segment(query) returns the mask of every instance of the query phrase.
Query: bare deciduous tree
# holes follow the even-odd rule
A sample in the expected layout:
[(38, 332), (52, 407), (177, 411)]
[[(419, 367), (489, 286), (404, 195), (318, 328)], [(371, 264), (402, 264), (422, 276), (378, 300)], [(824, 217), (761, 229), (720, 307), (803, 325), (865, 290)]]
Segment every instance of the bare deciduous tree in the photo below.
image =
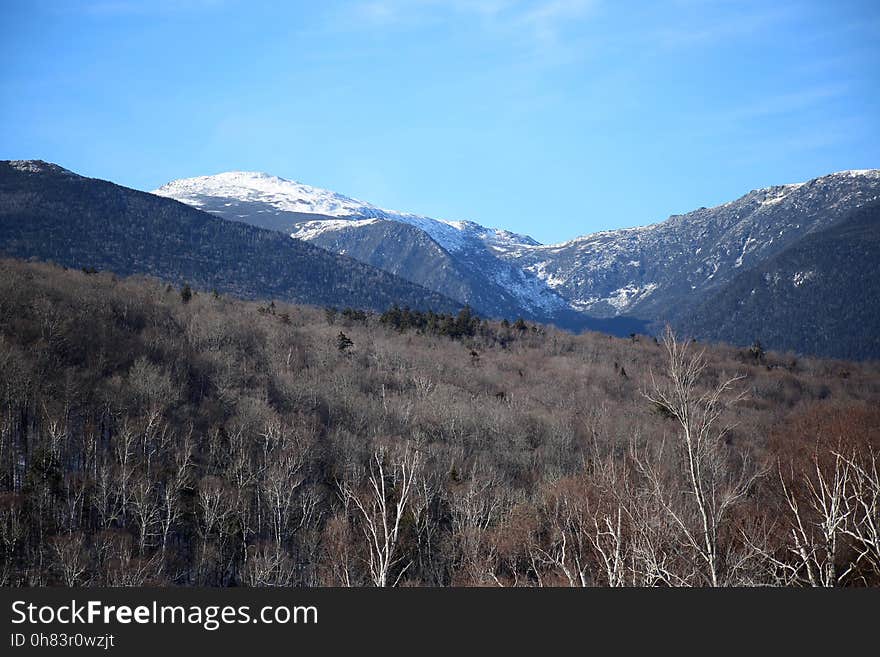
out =
[(854, 563), (856, 567), (866, 565), (876, 575), (880, 575), (880, 469), (878, 469), (878, 456), (873, 450), (869, 450), (867, 455), (860, 460), (855, 453), (846, 457), (840, 456), (846, 463), (850, 471), (850, 484), (843, 501), (849, 521), (844, 527), (844, 532), (850, 539), (857, 554)]
[(161, 538), (160, 567), (164, 567), (171, 530), (182, 516), (181, 494), (189, 485), (190, 470), (193, 466), (192, 454), (193, 449), (191, 429), (183, 437), (179, 446), (174, 452), (168, 477), (160, 483), (159, 498), (159, 510)]
[(87, 572), (90, 558), (85, 549), (85, 537), (80, 531), (68, 534), (60, 534), (52, 537), (51, 542), (54, 563), (61, 579), (65, 586), (71, 587), (83, 584), (83, 575)]
[[(823, 464), (816, 454), (812, 473), (803, 472), (798, 479), (787, 482), (780, 471), (780, 481), (786, 503), (790, 513), (789, 544), (790, 561), (777, 557), (764, 548), (761, 552), (783, 575), (782, 584), (805, 584), (816, 587), (830, 587), (843, 585), (863, 567), (874, 573), (880, 573), (880, 480), (878, 474), (876, 454), (870, 449), (868, 455), (861, 462), (855, 454), (847, 456), (834, 451), (831, 464)], [(843, 566), (841, 560), (842, 552), (852, 550), (856, 555)], [(795, 484), (801, 489), (803, 499), (799, 499)]]
[(484, 584), (491, 580), (491, 571), (494, 558), (487, 536), (490, 526), (499, 521), (502, 513), (502, 501), (496, 491), (500, 484), (497, 480), (490, 476), (486, 476), (475, 467), (470, 473), (465, 483), (452, 493), (451, 500), (452, 530), (455, 548), (453, 556), (453, 571), (458, 583), (477, 584)]
[(276, 450), (271, 456), (269, 465), (265, 468), (261, 485), (261, 494), (266, 501), (274, 542), (280, 545), (290, 532), (292, 523), (296, 522), (300, 523), (306, 518), (302, 515), (298, 520), (293, 516), (299, 487), (303, 484), (302, 470), (305, 462), (305, 454), (294, 445)]
[(848, 514), (845, 503), (850, 474), (848, 464), (837, 455), (834, 460), (833, 472), (829, 475), (823, 471), (817, 458), (815, 464), (816, 481), (805, 475), (802, 480), (807, 490), (807, 505), (812, 513), (813, 518), (806, 515), (790, 485), (780, 476), (785, 498), (791, 513), (792, 522), (791, 533), (793, 544), (792, 550), (797, 557), (794, 576), (799, 577), (802, 569), (810, 585), (828, 587), (838, 585), (849, 572), (839, 572), (837, 567), (838, 551), (842, 543), (843, 532)]
[(281, 586), (290, 586), (293, 582), (295, 574), (295, 566), (287, 551), (277, 544), (260, 543), (248, 547), (243, 572), (243, 579), (245, 584), (252, 587)]
[(379, 448), (371, 457), (366, 490), (358, 492), (350, 482), (339, 482), (340, 495), (351, 503), (357, 511), (368, 546), (368, 564), (371, 581), (376, 587), (395, 586), (409, 567), (409, 562), (400, 567), (403, 560), (398, 551), (401, 524), (407, 509), (420, 463), (418, 455), (408, 449), (395, 459), (385, 448)]
[(137, 473), (132, 480), (129, 502), (134, 520), (138, 528), (138, 555), (144, 555), (147, 547), (151, 547), (160, 531), (161, 523), (161, 503), (156, 491), (156, 484), (142, 473)]
[(644, 462), (642, 469), (661, 505), (680, 531), (686, 544), (702, 562), (707, 583), (714, 587), (722, 584), (722, 557), (720, 553), (719, 534), (729, 510), (747, 493), (758, 473), (751, 468), (744, 456), (737, 472), (733, 472), (730, 463), (732, 455), (725, 447), (725, 438), (731, 428), (721, 422), (724, 412), (743, 396), (728, 396), (734, 384), (743, 377), (737, 376), (725, 379), (705, 392), (701, 392), (700, 380), (706, 372), (707, 364), (703, 351), (692, 354), (688, 342), (679, 342), (668, 325), (663, 342), (667, 358), (667, 381), (659, 382), (651, 376), (652, 388), (643, 394), (659, 411), (672, 417), (678, 423), (678, 445), (683, 456), (687, 490), (697, 517), (696, 528), (688, 515), (689, 509), (677, 508), (673, 498), (665, 489), (663, 477), (652, 464)]

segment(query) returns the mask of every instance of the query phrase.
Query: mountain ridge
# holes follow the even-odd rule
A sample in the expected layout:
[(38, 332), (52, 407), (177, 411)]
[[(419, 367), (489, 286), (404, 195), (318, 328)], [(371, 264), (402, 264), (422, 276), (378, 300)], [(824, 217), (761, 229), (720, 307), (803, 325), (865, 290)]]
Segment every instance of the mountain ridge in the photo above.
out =
[[(259, 296), (309, 303), (382, 309), (394, 304), (450, 311), (468, 304), (483, 317), (522, 317), (576, 331), (591, 329), (620, 335), (650, 333), (666, 322), (697, 337), (744, 345), (746, 331), (775, 349), (816, 350), (827, 356), (874, 357), (874, 352), (851, 346), (863, 327), (871, 325), (876, 299), (844, 294), (850, 288), (873, 290), (861, 274), (873, 265), (840, 255), (846, 240), (832, 230), (860, 209), (880, 204), (880, 170), (845, 170), (804, 182), (760, 188), (724, 204), (696, 210), (642, 227), (603, 231), (555, 245), (540, 245), (529, 237), (468, 222), (444, 222), (415, 215), (382, 210), (347, 197), (264, 174), (245, 174), (244, 179), (265, 181), (273, 194), (290, 191), (290, 185), (313, 196), (298, 204), (259, 193), (232, 198), (195, 194), (206, 212), (176, 200), (81, 176), (54, 164), (35, 160), (0, 163), (0, 255), (51, 260), (70, 266), (98, 267), (122, 274), (142, 273), (253, 298)], [(801, 297), (800, 306), (814, 309), (808, 321), (776, 293), (761, 295), (753, 305), (742, 305), (743, 281), (780, 262), (780, 281), (811, 271), (825, 282), (797, 289), (797, 295), (815, 287), (817, 298)], [(778, 327), (751, 323), (747, 329), (726, 320), (737, 312), (745, 319), (776, 316)], [(821, 308), (845, 296), (848, 305), (835, 313), (851, 319), (842, 325)], [(816, 240), (828, 235), (838, 259), (830, 266)], [(872, 224), (862, 226), (867, 244), (873, 241)], [(787, 270), (791, 252), (800, 269)], [(819, 342), (806, 333), (836, 338)], [(810, 257), (824, 267), (810, 268)], [(206, 178), (185, 179), (189, 186)]]
[[(571, 311), (564, 299), (533, 275), (494, 256), (491, 249), (539, 244), (533, 238), (503, 230), (487, 228), (470, 221), (447, 221), (385, 209), (343, 195), (261, 172), (228, 172), (173, 181), (153, 191), (158, 195), (174, 198), (217, 216), (282, 231), (294, 238), (306, 240), (337, 253), (351, 255), (360, 260), (469, 305), (484, 316), (513, 318), (520, 316), (576, 330), (597, 327), (593, 319)], [(614, 333), (623, 334), (643, 328), (644, 323), (624, 318), (618, 322), (602, 322), (603, 329), (611, 326)], [(384, 250), (379, 245), (394, 243), (396, 249)], [(413, 264), (402, 270), (405, 259)], [(413, 254), (404, 259), (399, 254)]]
[[(576, 328), (578, 316), (609, 318), (631, 316), (654, 322), (674, 321), (706, 295), (728, 283), (738, 271), (749, 268), (783, 249), (810, 232), (831, 226), (851, 209), (880, 198), (880, 169), (854, 169), (830, 173), (807, 181), (759, 188), (725, 203), (680, 214), (643, 226), (600, 231), (555, 244), (541, 244), (529, 237), (469, 222), (435, 220), (418, 215), (384, 210), (338, 195), (349, 204), (334, 209), (335, 215), (312, 217), (307, 221), (290, 215), (286, 233), (339, 253), (350, 253), (359, 259), (466, 302), (489, 313), (510, 312), (511, 297), (530, 318)], [(264, 174), (235, 172), (173, 181), (155, 191), (198, 204), (215, 215), (258, 223), (266, 221), (262, 217), (294, 206), (299, 210), (322, 210), (296, 194), (301, 187), (313, 194), (336, 194)], [(403, 269), (398, 261), (364, 249), (363, 241), (378, 244), (374, 234), (384, 229), (376, 224), (395, 220), (421, 230), (453, 258), (457, 277), (454, 282), (438, 284), (421, 271)], [(273, 180), (273, 197), (259, 197), (258, 190), (241, 189), (249, 177)], [(384, 238), (410, 254), (418, 245), (415, 236), (403, 241), (399, 231), (388, 229)], [(431, 255), (433, 247), (423, 242), (423, 260), (441, 268), (445, 264)], [(471, 290), (478, 287), (492, 291), (481, 296)], [(260, 203), (249, 209), (241, 203)], [(223, 183), (233, 177), (233, 186)], [(475, 269), (486, 276), (474, 276)]]
[(292, 240), (280, 233), (237, 222), (224, 221), (179, 202), (97, 179), (81, 176), (59, 166), (44, 161), (0, 161), (0, 255), (25, 259), (49, 260), (68, 267), (106, 269), (120, 275), (145, 274), (179, 284), (186, 282), (203, 289), (215, 289), (245, 298), (265, 298), (320, 305), (383, 310), (396, 303), (440, 311), (454, 311), (462, 306), (456, 301), (348, 257), (341, 256), (299, 240)]
[[(487, 227), (473, 220), (453, 220), (432, 218), (426, 215), (389, 209), (333, 191), (261, 171), (235, 170), (172, 180), (149, 192), (171, 198), (182, 196), (194, 197), (189, 201), (180, 201), (194, 206), (200, 203), (199, 197), (220, 197), (236, 188), (244, 189), (248, 180), (270, 180), (278, 193), (286, 184), (305, 190), (319, 201), (311, 201), (305, 196), (299, 201), (304, 205), (299, 209), (294, 209), (289, 205), (290, 199), (285, 199), (287, 207), (275, 207), (281, 211), (288, 211), (297, 214), (313, 214), (319, 217), (351, 220), (360, 219), (381, 219), (395, 217), (409, 217), (429, 220), (457, 227), (470, 226), (478, 230), (500, 234), (513, 241), (544, 248), (559, 248), (590, 239), (596, 236), (625, 231), (634, 231), (651, 228), (675, 219), (685, 217), (699, 211), (711, 211), (731, 205), (744, 198), (761, 193), (773, 193), (782, 190), (793, 191), (803, 186), (841, 177), (865, 177), (880, 178), (880, 168), (847, 169), (824, 174), (804, 181), (771, 185), (752, 189), (733, 200), (710, 206), (703, 206), (688, 212), (670, 214), (667, 218), (654, 222), (585, 233), (560, 242), (542, 243), (527, 235), (496, 227)], [(224, 186), (216, 183), (229, 180), (230, 185)]]

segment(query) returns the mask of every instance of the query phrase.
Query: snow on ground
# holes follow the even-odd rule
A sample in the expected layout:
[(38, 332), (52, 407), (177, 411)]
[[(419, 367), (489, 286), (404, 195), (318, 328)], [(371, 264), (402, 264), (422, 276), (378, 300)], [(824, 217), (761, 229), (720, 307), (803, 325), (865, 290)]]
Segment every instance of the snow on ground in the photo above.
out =
[(743, 260), (746, 254), (748, 253), (750, 245), (754, 243), (757, 244), (757, 240), (749, 236), (743, 244), (742, 251), (735, 261), (734, 266), (736, 268), (740, 268), (743, 264)]
[(812, 280), (816, 277), (816, 272), (812, 270), (808, 270), (803, 272), (799, 271), (794, 274), (792, 278), (793, 285), (796, 287), (800, 287), (805, 283)]
[(567, 279), (563, 277), (557, 276), (547, 270), (548, 265), (552, 265), (552, 261), (543, 261), (525, 267), (524, 269), (532, 273), (538, 278), (542, 280), (550, 287), (555, 288), (565, 284)]
[(497, 284), (510, 293), (526, 308), (533, 312), (540, 311), (552, 313), (568, 305), (564, 300), (547, 287), (546, 282), (535, 276), (510, 266), (500, 266), (491, 273), (492, 278)]
[(613, 292), (603, 300), (621, 312), (636, 302), (645, 298), (658, 288), (657, 284), (652, 282), (639, 286), (631, 284), (618, 289)]
[(289, 236), (299, 239), (308, 240), (313, 239), (324, 233), (352, 227), (357, 228), (376, 223), (379, 219), (373, 219), (353, 220), (345, 219), (335, 220), (330, 219), (326, 220), (317, 220), (300, 223), (296, 225), (295, 229)]

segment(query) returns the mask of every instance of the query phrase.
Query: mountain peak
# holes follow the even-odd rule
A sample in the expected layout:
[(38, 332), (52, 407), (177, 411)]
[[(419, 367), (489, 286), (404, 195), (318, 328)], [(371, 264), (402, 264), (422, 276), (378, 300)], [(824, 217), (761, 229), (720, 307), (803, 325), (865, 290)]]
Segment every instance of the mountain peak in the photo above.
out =
[(841, 176), (859, 176), (880, 177), (880, 169), (873, 168), (871, 169), (859, 169), (843, 170), (822, 177)]
[[(335, 192), (261, 172), (247, 171), (231, 171), (212, 175), (175, 180), (164, 185), (153, 192), (228, 218), (239, 219), (257, 214), (280, 215), (284, 213), (320, 215), (334, 220), (332, 228), (345, 227), (345, 221), (386, 220), (412, 225), (424, 231), (441, 246), (449, 251), (459, 250), (466, 247), (469, 235), (491, 245), (538, 244), (529, 237), (484, 227), (471, 221), (456, 221), (437, 219), (415, 214), (390, 210)], [(290, 231), (296, 238), (309, 239), (327, 230), (328, 226), (309, 221), (306, 225), (290, 226)], [(294, 218), (294, 223), (301, 224), (301, 218)]]
[(174, 180), (153, 191), (157, 195), (169, 197), (200, 207), (208, 204), (209, 199), (225, 199), (229, 202), (263, 203), (279, 212), (311, 213), (334, 217), (360, 216), (366, 208), (374, 213), (379, 209), (361, 201), (333, 192), (276, 176), (265, 172), (253, 171), (228, 171), (217, 174)]
[(262, 171), (233, 170), (211, 175), (202, 176), (174, 181), (168, 184), (190, 181), (202, 181), (210, 179), (222, 180), (227, 182), (243, 184), (244, 185), (256, 182), (267, 181), (281, 184), (285, 183), (293, 185), (303, 185), (297, 181), (287, 179)]
[(56, 164), (38, 159), (32, 159), (30, 160), (8, 160), (0, 161), (14, 169), (28, 173), (53, 173), (79, 177), (78, 175)]

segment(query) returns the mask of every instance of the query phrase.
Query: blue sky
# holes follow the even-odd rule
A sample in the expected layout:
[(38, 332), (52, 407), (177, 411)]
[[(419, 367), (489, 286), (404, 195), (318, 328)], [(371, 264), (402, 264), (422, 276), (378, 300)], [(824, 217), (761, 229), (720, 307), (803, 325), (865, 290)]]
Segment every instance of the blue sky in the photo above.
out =
[(97, 0), (78, 2), (0, 0), (0, 158), (43, 158), (88, 175), (148, 191), (171, 179), (234, 170), (261, 170), (344, 193), (386, 207), (451, 219), (468, 219), (529, 234), (546, 243), (598, 230), (651, 223), (672, 214), (728, 201), (755, 187), (803, 180), (836, 170), (880, 167), (880, 3), (875, 0), (779, 1), (672, 0), (660, 3), (593, 0), (355, 0), (343, 2), (260, 2), (253, 0)]

